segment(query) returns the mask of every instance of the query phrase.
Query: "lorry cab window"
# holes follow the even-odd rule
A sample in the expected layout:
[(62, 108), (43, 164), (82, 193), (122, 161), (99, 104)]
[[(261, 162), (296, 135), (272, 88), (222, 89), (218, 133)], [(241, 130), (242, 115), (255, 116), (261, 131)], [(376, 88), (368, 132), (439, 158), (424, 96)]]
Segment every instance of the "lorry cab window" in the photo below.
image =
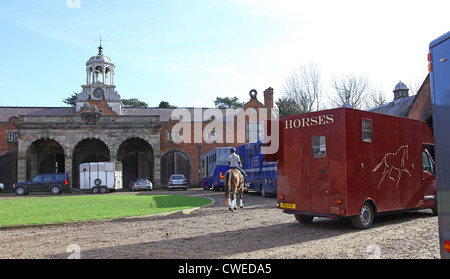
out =
[(422, 151), (423, 167), (423, 171), (427, 171), (431, 173), (432, 174), (434, 174), (434, 168), (433, 163), (430, 158), (427, 152), (426, 151)]

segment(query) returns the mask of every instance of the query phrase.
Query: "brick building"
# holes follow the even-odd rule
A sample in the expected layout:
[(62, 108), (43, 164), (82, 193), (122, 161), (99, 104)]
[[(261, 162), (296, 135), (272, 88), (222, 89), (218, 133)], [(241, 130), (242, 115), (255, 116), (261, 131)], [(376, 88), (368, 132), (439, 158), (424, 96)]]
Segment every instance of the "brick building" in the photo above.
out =
[(432, 109), (431, 101), (430, 78), (429, 73), (424, 80), (416, 95), (409, 96), (409, 90), (405, 84), (400, 81), (396, 86), (394, 90), (394, 97), (393, 101), (374, 108), (369, 109), (369, 111), (392, 115), (410, 118), (423, 121), (427, 123), (429, 127), (433, 130)]
[[(76, 95), (75, 107), (0, 107), (0, 165), (0, 180), (9, 190), (14, 182), (27, 180), (40, 173), (53, 172), (69, 172), (74, 188), (78, 187), (78, 167), (80, 163), (100, 161), (123, 161), (124, 186), (137, 177), (149, 177), (154, 184), (166, 184), (169, 176), (174, 173), (184, 173), (191, 184), (201, 183), (199, 162), (201, 155), (218, 146), (236, 146), (240, 144), (237, 139), (253, 140), (262, 134), (263, 125), (259, 121), (259, 108), (273, 109), (273, 88), (264, 91), (264, 104), (258, 101), (256, 91), (250, 91), (250, 99), (242, 109), (184, 108), (173, 109), (151, 108), (134, 108), (124, 107), (114, 84), (114, 76), (115, 66), (109, 57), (105, 56), (101, 44), (98, 53), (86, 62), (86, 84), (82, 85), (82, 92)], [(185, 129), (172, 133), (182, 123), (185, 116), (191, 120)], [(235, 121), (243, 114), (245, 125), (241, 128)], [(184, 141), (180, 143), (174, 137), (185, 137)], [(180, 117), (179, 112), (184, 112), (184, 117)]]

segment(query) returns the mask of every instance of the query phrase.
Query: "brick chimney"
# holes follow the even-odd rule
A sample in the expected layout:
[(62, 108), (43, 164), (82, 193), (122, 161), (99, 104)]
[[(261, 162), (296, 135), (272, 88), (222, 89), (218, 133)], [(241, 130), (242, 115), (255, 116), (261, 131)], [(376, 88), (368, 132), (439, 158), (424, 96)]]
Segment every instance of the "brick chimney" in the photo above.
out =
[(273, 88), (270, 87), (264, 91), (264, 104), (266, 108), (270, 111), (273, 107), (274, 106), (273, 101)]

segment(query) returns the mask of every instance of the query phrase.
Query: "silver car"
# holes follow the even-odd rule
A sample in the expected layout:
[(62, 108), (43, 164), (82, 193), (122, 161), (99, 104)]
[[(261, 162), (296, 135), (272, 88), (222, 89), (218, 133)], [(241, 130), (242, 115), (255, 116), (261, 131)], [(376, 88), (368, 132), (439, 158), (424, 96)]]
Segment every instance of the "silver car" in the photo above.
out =
[(137, 178), (136, 181), (131, 181), (129, 187), (130, 191), (134, 191), (145, 190), (149, 191), (153, 190), (152, 184), (148, 179), (144, 178)]
[(187, 180), (183, 174), (174, 174), (170, 176), (169, 181), (168, 189), (170, 190), (175, 189), (180, 189), (187, 190)]

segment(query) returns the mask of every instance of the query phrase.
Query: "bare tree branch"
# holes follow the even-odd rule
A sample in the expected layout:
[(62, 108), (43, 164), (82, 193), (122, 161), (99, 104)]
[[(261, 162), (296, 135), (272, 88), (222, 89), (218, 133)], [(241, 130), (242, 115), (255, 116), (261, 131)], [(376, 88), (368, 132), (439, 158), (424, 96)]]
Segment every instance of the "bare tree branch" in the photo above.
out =
[(335, 106), (340, 107), (347, 103), (356, 109), (361, 109), (367, 97), (368, 93), (368, 78), (365, 76), (357, 76), (353, 74), (347, 74), (337, 78), (333, 78), (333, 86), (336, 91), (336, 95), (334, 99), (331, 100)]
[(295, 102), (295, 106), (299, 108), (302, 113), (309, 112), (315, 110), (319, 110), (319, 106), (321, 94), (321, 76), (319, 67), (316, 64), (311, 63), (304, 65), (302, 65), (291, 74), (286, 80), (284, 87), (282, 91), (286, 98)]

